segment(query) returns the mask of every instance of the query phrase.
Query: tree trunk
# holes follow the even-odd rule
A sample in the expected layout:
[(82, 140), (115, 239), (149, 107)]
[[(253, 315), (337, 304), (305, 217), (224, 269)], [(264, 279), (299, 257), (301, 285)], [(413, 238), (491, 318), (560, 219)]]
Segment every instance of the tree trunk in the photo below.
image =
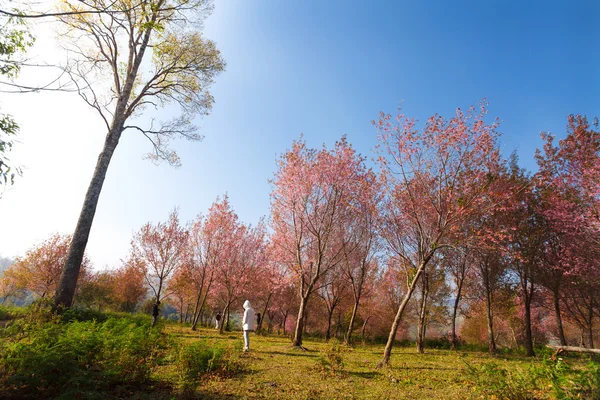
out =
[(428, 261), (430, 257), (427, 257), (419, 266), (406, 294), (403, 299), (399, 307), (393, 322), (384, 351), (382, 359), (378, 365), (378, 367), (382, 367), (388, 365), (391, 354), (391, 352), (395, 338), (403, 313), (409, 301), (416, 286), (416, 284)]
[(338, 340), (340, 337), (340, 333), (341, 333), (343, 329), (342, 312), (340, 311), (338, 311), (338, 318), (336, 326), (336, 331), (335, 335)]
[(227, 311), (228, 313), (229, 304), (227, 303), (223, 311), (221, 319), (219, 322), (219, 333), (222, 334), (223, 334), (223, 330), (225, 325), (226, 315)]
[(489, 287), (486, 287), (486, 303), (487, 319), (488, 341), (488, 352), (492, 355), (496, 353), (496, 343), (494, 334), (493, 317), (493, 311), (492, 307), (493, 301), (493, 295)]
[(428, 284), (428, 274), (423, 274), (421, 305), (420, 309), (418, 329), (417, 342), (417, 351), (422, 354), (424, 351), (425, 327), (425, 317), (427, 304), (427, 300), (429, 291)]
[(333, 309), (329, 309), (331, 310), (328, 310), (328, 321), (325, 339), (328, 342), (331, 336), (330, 332), (331, 330), (331, 323), (332, 319)]
[(451, 349), (456, 351), (458, 344), (457, 345), (456, 325), (456, 321), (458, 308), (461, 297), (462, 288), (463, 280), (461, 279), (457, 287), (457, 291), (455, 300), (453, 306), (453, 310), (451, 322)]
[(361, 330), (361, 336), (364, 343), (365, 339), (366, 326), (368, 322), (368, 320), (372, 317), (368, 316), (363, 322)]
[(194, 332), (197, 328), (197, 323), (200, 316), (200, 310), (199, 306), (201, 299), (202, 295), (202, 291), (201, 290), (197, 297), (192, 318), (192, 326), (191, 328)]
[(227, 332), (229, 332), (231, 331), (230, 320), (230, 304), (227, 309), (226, 324), (226, 328), (225, 328)]
[(526, 356), (531, 357), (536, 356), (533, 348), (533, 338), (531, 324), (531, 306), (532, 294), (528, 291), (526, 285), (525, 298), (525, 340)]
[(566, 346), (567, 344), (565, 336), (563, 327), (559, 301), (560, 300), (559, 295), (558, 289), (553, 291), (554, 308), (557, 325), (559, 339), (561, 346)]
[(594, 349), (593, 330), (593, 318), (594, 314), (593, 305), (592, 307), (593, 302), (591, 301), (590, 301), (587, 332), (588, 336), (588, 347), (592, 349), (593, 347)]
[(304, 321), (306, 310), (307, 302), (307, 298), (304, 296), (302, 296), (299, 310), (297, 320), (294, 336), (292, 343), (293, 347), (294, 346), (302, 347), (302, 338), (304, 330)]
[(288, 314), (288, 313), (287, 309), (283, 314), (284, 318), (283, 316), (282, 327), (283, 335), (286, 336), (286, 326)]
[(359, 290), (356, 297), (355, 298), (353, 309), (349, 323), (349, 325), (348, 329), (344, 338), (344, 344), (349, 345), (351, 344), (351, 338), (353, 331), (353, 327), (357, 313), (358, 308), (361, 295), (361, 291), (359, 288)]
[(85, 196), (84, 201), (72, 239), (66, 261), (57, 287), (54, 301), (57, 308), (68, 308), (72, 305), (81, 266), (100, 195), (110, 161), (118, 144), (122, 131), (124, 120), (116, 119), (106, 138), (103, 149), (98, 158), (96, 166), (89, 186)]
[(269, 303), (272, 296), (273, 292), (270, 292), (269, 294), (261, 315), (261, 318), (260, 323), (257, 324), (257, 332), (258, 332), (262, 329), (262, 325), (267, 313)]

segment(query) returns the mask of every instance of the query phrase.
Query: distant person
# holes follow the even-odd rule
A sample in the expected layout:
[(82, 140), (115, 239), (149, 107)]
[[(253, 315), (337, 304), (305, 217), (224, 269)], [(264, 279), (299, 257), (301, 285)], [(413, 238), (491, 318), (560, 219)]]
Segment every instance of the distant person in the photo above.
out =
[(256, 317), (257, 327), (260, 327), (261, 323), (261, 314), (260, 312), (256, 314)]
[(254, 310), (251, 306), (250, 301), (246, 300), (243, 305), (244, 311), (242, 322), (243, 326), (244, 346), (244, 352), (248, 352), (250, 350), (249, 333), (250, 331), (254, 331), (254, 323), (255, 315)]
[(215, 318), (216, 318), (216, 324), (215, 329), (219, 329), (219, 326), (221, 318), (221, 313), (222, 312), (218, 311)]
[(160, 301), (157, 301), (154, 305), (152, 311), (152, 326), (155, 326), (157, 319), (159, 315), (159, 309)]

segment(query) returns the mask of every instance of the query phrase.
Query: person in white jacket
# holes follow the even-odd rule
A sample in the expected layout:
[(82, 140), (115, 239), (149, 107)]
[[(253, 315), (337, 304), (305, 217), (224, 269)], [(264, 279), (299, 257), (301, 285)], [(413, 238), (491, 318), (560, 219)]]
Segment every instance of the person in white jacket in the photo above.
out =
[(249, 333), (250, 331), (254, 331), (254, 325), (255, 313), (253, 308), (248, 300), (246, 300), (243, 305), (244, 311), (242, 322), (243, 326), (242, 325), (244, 340), (244, 352), (248, 352), (250, 350)]

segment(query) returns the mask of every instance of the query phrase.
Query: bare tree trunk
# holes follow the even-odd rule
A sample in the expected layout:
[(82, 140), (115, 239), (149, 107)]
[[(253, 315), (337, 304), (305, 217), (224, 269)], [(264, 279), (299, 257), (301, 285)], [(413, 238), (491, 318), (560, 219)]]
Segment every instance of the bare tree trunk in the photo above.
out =
[[(524, 295), (525, 295), (525, 341), (526, 355), (530, 357), (536, 356), (533, 348), (533, 338), (531, 324), (531, 307), (532, 293), (533, 289), (529, 290), (526, 282), (525, 287)], [(529, 285), (534, 286), (530, 281)]]
[(393, 322), (384, 351), (382, 359), (378, 365), (378, 367), (382, 367), (388, 365), (391, 354), (391, 352), (395, 338), (403, 313), (409, 301), (416, 286), (416, 284), (424, 269), (427, 263), (431, 257), (428, 257), (421, 263), (417, 269), (415, 276), (413, 278), (408, 291), (404, 297), (399, 307)]
[(226, 331), (230, 332), (231, 331), (230, 318), (230, 304), (227, 309), (226, 322)]
[(194, 309), (192, 319), (192, 326), (191, 328), (194, 332), (197, 328), (197, 323), (200, 316), (200, 310), (199, 305), (201, 300), (202, 290), (198, 295), (196, 299), (196, 303)]
[[(306, 312), (307, 300), (306, 296), (302, 296), (299, 310), (297, 320), (296, 326), (294, 334), (294, 338), (292, 344), (294, 346), (302, 347), (302, 338), (304, 330), (305, 316)], [(284, 333), (285, 335), (285, 330)]]
[(221, 319), (219, 322), (219, 333), (221, 334), (223, 333), (226, 317), (230, 305), (227, 301), (227, 303), (223, 311)]
[(588, 336), (588, 346), (591, 350), (592, 349), (594, 348), (593, 329), (593, 317), (594, 315), (593, 310), (592, 301), (590, 301), (587, 332)]
[(257, 332), (260, 332), (263, 322), (266, 317), (267, 312), (269, 303), (272, 296), (273, 292), (270, 292), (269, 294), (261, 315), (261, 319), (259, 323), (257, 325)]
[(359, 288), (357, 295), (356, 297), (355, 295), (355, 300), (352, 313), (351, 316), (348, 329), (344, 338), (344, 344), (349, 345), (351, 344), (351, 338), (353, 331), (353, 327), (357, 313), (361, 295), (361, 289)]
[(486, 268), (482, 270), (482, 275), (484, 283), (484, 287), (486, 296), (486, 309), (487, 319), (488, 341), (488, 353), (492, 355), (496, 353), (496, 343), (494, 334), (493, 317), (493, 294), (490, 282), (489, 271), (486, 266)]
[(74, 232), (65, 264), (57, 287), (54, 301), (57, 308), (68, 308), (72, 305), (81, 266), (100, 195), (110, 161), (118, 144), (123, 128), (124, 120), (120, 119), (115, 119), (105, 141), (103, 150), (100, 154), (89, 186), (85, 196), (83, 206)]
[(363, 322), (361, 330), (361, 335), (363, 342), (365, 341), (365, 337), (366, 327), (368, 322), (371, 317), (369, 315)]
[(336, 338), (340, 339), (340, 332), (341, 332), (343, 327), (342, 316), (342, 312), (340, 311), (338, 311), (338, 317), (336, 326), (336, 330), (335, 334)]
[(288, 314), (288, 313), (287, 309), (284, 314), (283, 312), (284, 317), (282, 321), (282, 327), (283, 335), (286, 336), (286, 326)]
[(451, 349), (456, 350), (458, 345), (457, 341), (456, 328), (456, 321), (459, 303), (461, 298), (463, 280), (460, 281), (457, 287), (456, 297), (453, 306), (453, 310), (451, 324)]
[(326, 333), (325, 338), (326, 341), (330, 341), (329, 340), (331, 336), (330, 332), (331, 330), (331, 324), (333, 312), (333, 308), (328, 310), (328, 321)]
[(417, 342), (417, 351), (420, 353), (424, 353), (425, 325), (425, 317), (429, 290), (428, 285), (428, 274), (423, 274), (422, 277), (422, 290), (421, 305), (420, 309), (418, 329)]
[(493, 318), (493, 308), (492, 310), (493, 295), (489, 289), (489, 287), (486, 287), (486, 303), (487, 319), (488, 341), (488, 352), (492, 355), (496, 353), (496, 345), (494, 333)]
[(565, 336), (563, 327), (559, 299), (560, 301), (558, 289), (557, 289), (552, 292), (553, 294), (554, 308), (558, 331), (559, 339), (561, 346), (566, 346), (567, 342)]

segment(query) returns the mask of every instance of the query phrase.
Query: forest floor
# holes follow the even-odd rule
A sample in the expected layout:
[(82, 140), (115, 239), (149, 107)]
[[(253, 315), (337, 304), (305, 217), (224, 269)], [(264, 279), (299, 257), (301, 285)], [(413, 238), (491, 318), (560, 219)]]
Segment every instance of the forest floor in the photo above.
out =
[[(359, 344), (350, 348), (334, 343), (308, 339), (304, 340), (305, 350), (292, 347), (289, 338), (281, 336), (266, 336), (251, 334), (251, 352), (239, 355), (240, 372), (228, 377), (212, 376), (201, 383), (188, 396), (192, 398), (215, 399), (444, 399), (503, 398), (511, 392), (511, 398), (552, 398), (549, 388), (545, 390), (531, 391), (531, 387), (518, 387), (525, 385), (530, 369), (542, 364), (542, 360), (513, 355), (490, 357), (487, 353), (428, 349), (420, 355), (414, 347), (398, 347), (393, 349), (390, 366), (382, 369), (375, 368), (383, 353), (383, 345)], [(203, 328), (194, 333), (190, 328), (169, 324), (166, 331), (190, 343), (200, 338), (210, 341), (225, 341), (240, 348), (243, 340), (241, 332), (227, 332), (221, 335), (215, 330)], [(155, 372), (154, 379), (163, 380), (171, 374), (168, 364)], [(574, 359), (575, 364), (582, 362)]]

